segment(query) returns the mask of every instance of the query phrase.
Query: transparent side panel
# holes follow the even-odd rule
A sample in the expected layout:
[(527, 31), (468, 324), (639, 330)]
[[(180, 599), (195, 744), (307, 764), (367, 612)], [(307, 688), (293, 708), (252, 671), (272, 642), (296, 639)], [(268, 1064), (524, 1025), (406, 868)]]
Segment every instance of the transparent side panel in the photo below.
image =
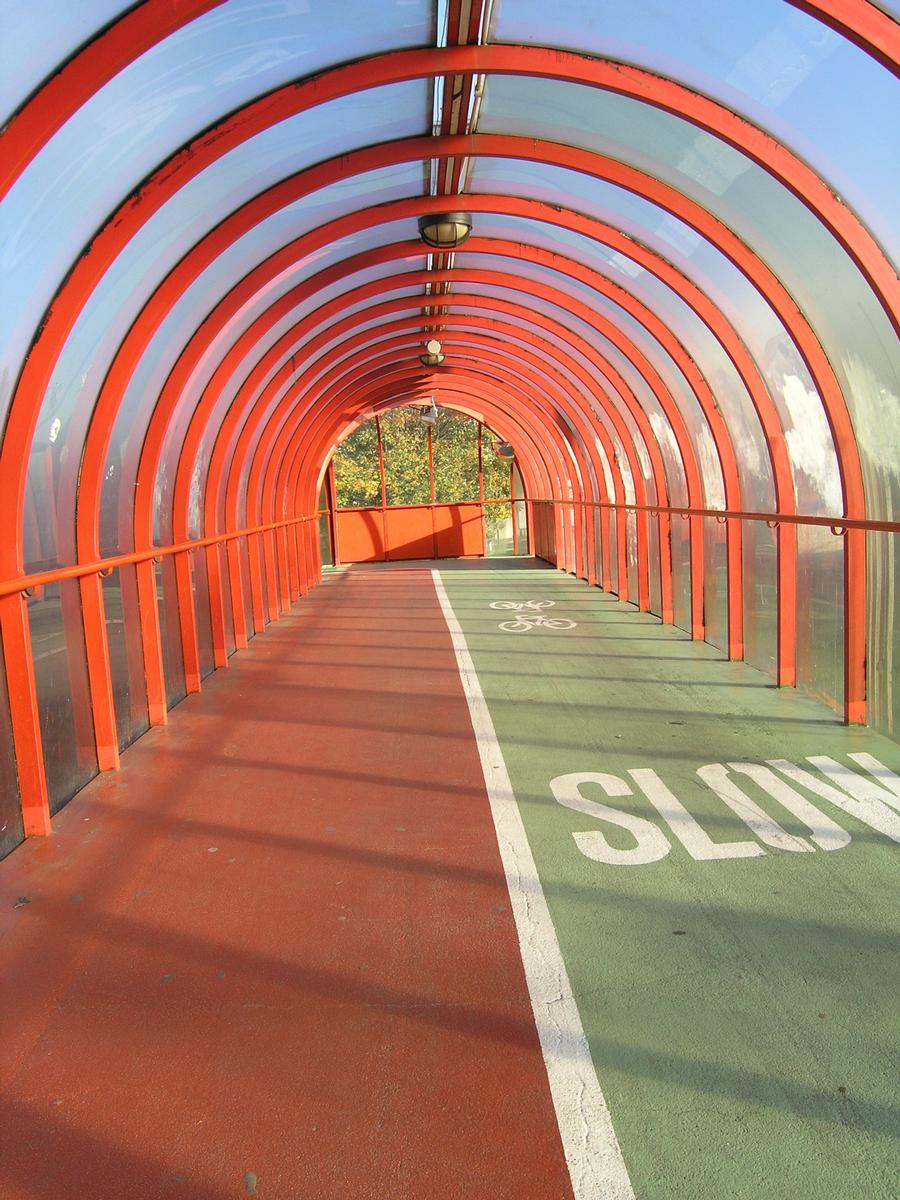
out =
[(23, 841), (24, 835), (16, 764), (11, 725), (2, 636), (0, 636), (0, 859)]
[(76, 579), (50, 585), (29, 601), (29, 616), (40, 722), (51, 814), (60, 810), (98, 771), (89, 691), (79, 586)]
[(868, 638), (869, 649), (868, 660), (869, 667), (868, 690), (870, 708), (869, 723), (876, 728), (900, 742), (900, 535), (884, 532), (868, 534), (869, 617)]
[(380, 417), (384, 464), (385, 496), (387, 505), (413, 505), (430, 503), (431, 497), (428, 438), (428, 427), (421, 420), (417, 410), (409, 408), (399, 408)]
[(675, 625), (688, 632), (691, 630), (691, 586), (689, 522), (676, 515), (670, 520), (671, 551), (673, 578), (673, 620)]
[(514, 506), (514, 523), (515, 551), (518, 555), (528, 555), (528, 523), (527, 504), (524, 500), (515, 502)]
[(704, 583), (704, 598), (705, 640), (727, 653), (727, 581), (726, 525), (720, 523), (713, 517), (704, 517), (703, 522), (704, 564), (705, 568)]
[(828, 527), (799, 525), (797, 532), (797, 685), (817, 696), (836, 709), (840, 709), (843, 703), (843, 637), (844, 615), (843, 574), (843, 540), (833, 535)]
[(208, 551), (210, 557), (218, 555), (220, 573), (224, 620), (226, 652), (228, 656), (234, 653), (236, 648), (234, 626), (234, 617), (230, 587), (228, 557), (224, 545), (213, 546)]
[(369, 421), (360, 426), (341, 443), (333, 458), (336, 499), (339, 507), (367, 507), (380, 506), (382, 501), (377, 428), (375, 421)]
[(186, 697), (186, 690), (174, 561), (172, 555), (166, 555), (155, 566), (156, 582), (167, 706), (172, 708)]
[(211, 673), (215, 668), (212, 640), (212, 632), (206, 554), (204, 550), (195, 550), (190, 552), (192, 567), (193, 598), (196, 618), (198, 646), (201, 678)]
[(322, 566), (333, 565), (334, 561), (332, 548), (331, 531), (331, 517), (326, 514), (319, 517), (318, 524), (319, 546)]
[(774, 678), (777, 673), (777, 555), (776, 532), (762, 521), (744, 521), (743, 526), (744, 599), (744, 627), (745, 661)]
[(434, 463), (434, 481), (435, 501), (440, 504), (475, 500), (479, 499), (478, 440), (478, 423), (470, 418), (447, 412), (442, 412), (432, 428)]
[(661, 600), (660, 577), (659, 542), (659, 525), (655, 514), (651, 514), (648, 521), (650, 601), (650, 611), (660, 617), (662, 610)]
[(255, 628), (252, 616), (252, 591), (250, 581), (250, 567), (249, 550), (246, 537), (241, 537), (239, 541), (241, 564), (241, 576), (243, 595), (246, 634), (248, 641), (255, 636)]
[(149, 721), (135, 568), (132, 564), (115, 569), (102, 581), (110, 664), (119, 746), (123, 750), (149, 728)]
[(636, 605), (638, 601), (638, 564), (637, 541), (637, 514), (628, 512), (626, 519), (627, 547), (627, 561), (629, 600)]

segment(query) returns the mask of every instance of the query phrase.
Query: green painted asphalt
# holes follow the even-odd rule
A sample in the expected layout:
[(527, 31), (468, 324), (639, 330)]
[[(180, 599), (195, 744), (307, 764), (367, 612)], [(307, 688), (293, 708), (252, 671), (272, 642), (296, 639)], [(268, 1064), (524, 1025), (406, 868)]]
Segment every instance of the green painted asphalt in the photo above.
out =
[[(764, 1198), (895, 1200), (900, 1193), (900, 1113), (897, 1108), (898, 1040), (897, 844), (802, 786), (796, 789), (852, 837), (845, 848), (801, 853), (766, 846), (762, 856), (700, 861), (691, 856), (629, 776), (629, 769), (651, 768), (715, 842), (758, 841), (746, 824), (694, 774), (704, 764), (788, 759), (825, 781), (805, 757), (824, 754), (866, 776), (846, 755), (865, 751), (900, 775), (900, 746), (867, 730), (844, 728), (830, 710), (795, 692), (775, 690), (768, 678), (601, 592), (554, 570), (444, 570), (441, 577), (467, 640), (504, 754), (600, 1079), (638, 1200), (757, 1200)], [(626, 830), (560, 805), (549, 787), (554, 777), (577, 772), (610, 772), (630, 786), (634, 795), (610, 799), (596, 783), (582, 787), (582, 796), (653, 822), (672, 845), (667, 857), (641, 865), (608, 865), (581, 854), (572, 834), (602, 832), (610, 846), (629, 850), (636, 842)], [(502, 632), (497, 626), (516, 614), (489, 608), (497, 601), (553, 600), (543, 614), (576, 621), (575, 628)], [(730, 777), (788, 833), (809, 841), (811, 831), (745, 776)]]

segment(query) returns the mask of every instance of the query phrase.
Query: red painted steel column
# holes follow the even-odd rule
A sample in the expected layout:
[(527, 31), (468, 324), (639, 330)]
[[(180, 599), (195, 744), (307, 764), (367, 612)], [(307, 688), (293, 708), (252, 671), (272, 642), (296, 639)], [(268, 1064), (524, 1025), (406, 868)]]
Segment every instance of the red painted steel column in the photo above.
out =
[(247, 539), (253, 624), (256, 634), (263, 633), (266, 624), (263, 591), (263, 572), (260, 545), (262, 534), (248, 534)]
[(177, 553), (173, 556), (176, 579), (179, 615), (181, 624), (181, 639), (186, 690), (189, 694), (201, 691), (201, 675), (195, 606), (193, 596), (193, 566), (191, 558), (191, 551)]
[(141, 633), (148, 704), (148, 714), (151, 725), (161, 725), (167, 723), (167, 705), (158, 604), (155, 566), (152, 560), (145, 560), (135, 565), (137, 583)]
[(844, 659), (844, 713), (848, 724), (865, 724), (867, 715), (866, 674), (867, 620), (866, 600), (867, 532), (860, 529), (847, 529), (844, 535), (844, 572), (845, 636)]
[[(226, 633), (224, 599), (222, 573), (222, 544), (213, 544), (206, 548), (206, 558), (211, 624), (212, 643), (215, 667), (219, 669), (228, 666), (228, 651)], [(237, 646), (237, 632), (235, 628), (235, 642)]]
[(239, 539), (233, 538), (227, 542), (227, 556), (228, 576), (234, 628), (235, 644), (236, 649), (246, 649), (249, 643), (247, 635), (247, 614), (245, 608), (243, 583), (242, 578), (243, 574)]
[(16, 759), (24, 831), (27, 836), (45, 836), (51, 833), (50, 816), (34, 667), (26, 598), (20, 593), (0, 597), (0, 616), (10, 716)]
[(100, 771), (119, 769), (120, 761), (102, 582), (100, 574), (94, 573), (80, 577), (79, 585), (85, 649), (98, 767)]

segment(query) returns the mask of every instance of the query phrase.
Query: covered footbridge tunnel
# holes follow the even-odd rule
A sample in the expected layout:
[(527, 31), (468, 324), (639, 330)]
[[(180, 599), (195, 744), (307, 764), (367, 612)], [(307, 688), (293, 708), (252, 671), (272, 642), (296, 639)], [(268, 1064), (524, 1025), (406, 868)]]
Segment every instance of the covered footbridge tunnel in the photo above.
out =
[(897, 1165), (890, 861), (900, 838), (900, 554), (900, 378), (897, 234), (899, 23), (892, 5), (861, 0), (338, 0), (330, 4), (280, 0), (4, 0), (0, 81), (3, 319), (0, 379), (0, 848), (7, 978), (0, 1196), (61, 1200), (70, 1196), (614, 1198), (894, 1195)]

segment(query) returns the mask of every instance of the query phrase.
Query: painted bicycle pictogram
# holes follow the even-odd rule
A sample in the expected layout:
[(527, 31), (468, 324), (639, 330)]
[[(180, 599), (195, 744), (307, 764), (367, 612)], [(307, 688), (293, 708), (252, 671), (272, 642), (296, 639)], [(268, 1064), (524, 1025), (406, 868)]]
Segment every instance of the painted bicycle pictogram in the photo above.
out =
[(521, 602), (509, 601), (501, 601), (491, 602), (490, 607), (496, 610), (511, 610), (519, 614), (514, 619), (501, 622), (498, 627), (505, 632), (526, 632), (537, 627), (560, 630), (574, 628), (576, 623), (566, 618), (545, 616), (541, 610), (554, 606), (555, 602), (551, 600), (530, 600)]

